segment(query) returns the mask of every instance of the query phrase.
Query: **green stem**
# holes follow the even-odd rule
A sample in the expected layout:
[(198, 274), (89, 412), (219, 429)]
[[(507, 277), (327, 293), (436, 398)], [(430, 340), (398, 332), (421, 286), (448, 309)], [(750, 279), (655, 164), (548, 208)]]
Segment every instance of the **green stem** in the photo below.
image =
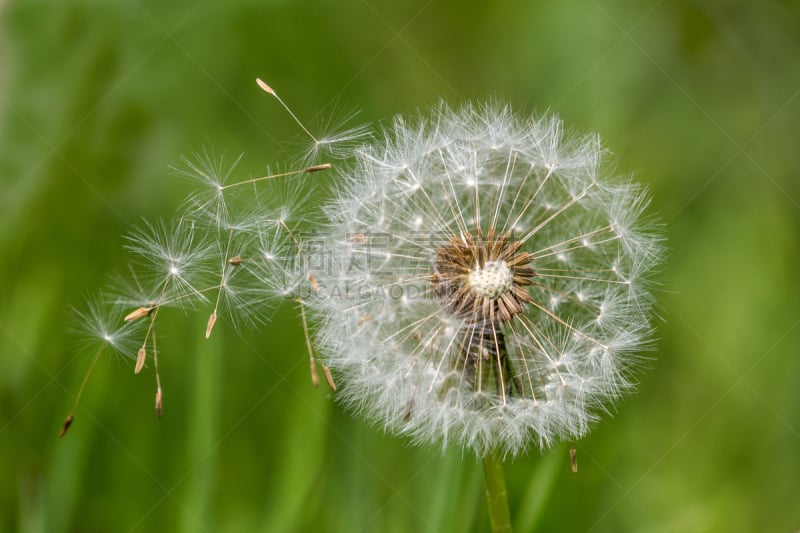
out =
[(512, 531), (507, 490), (506, 486), (503, 461), (496, 452), (491, 452), (484, 457), (483, 461), (484, 471), (486, 482), (486, 492), (492, 533), (511, 533)]

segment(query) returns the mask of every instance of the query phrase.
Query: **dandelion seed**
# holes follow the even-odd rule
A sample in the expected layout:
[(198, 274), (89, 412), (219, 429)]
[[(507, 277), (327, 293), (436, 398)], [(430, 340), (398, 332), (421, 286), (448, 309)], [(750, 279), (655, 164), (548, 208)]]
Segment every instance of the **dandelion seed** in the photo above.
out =
[(313, 140), (316, 145), (320, 145), (320, 142), (303, 124), (292, 111), (277, 94), (271, 87), (260, 79), (257, 79), (256, 82), (262, 90), (274, 97), (289, 114), (303, 131)]
[(304, 172), (308, 173), (319, 172), (317, 171), (327, 170), (332, 168), (332, 165), (328, 163), (324, 164), (323, 164), (311, 166), (304, 169)]
[(137, 355), (136, 364), (134, 370), (135, 374), (139, 374), (143, 368), (145, 363), (147, 354), (146, 348), (143, 344), (143, 346), (139, 348)]
[(152, 312), (154, 308), (152, 307), (144, 308), (146, 307), (141, 307), (129, 313), (129, 314), (124, 317), (124, 321), (127, 322), (138, 320), (145, 317), (149, 316)]
[(329, 367), (325, 365), (321, 365), (323, 366), (323, 372), (324, 374), (329, 387), (331, 388), (333, 392), (337, 392), (337, 388), (335, 383), (331, 372)]
[(570, 457), (571, 469), (572, 473), (578, 473), (577, 455), (577, 451), (574, 445), (570, 444), (569, 453)]
[(135, 344), (134, 338), (142, 329), (135, 323), (123, 321), (121, 315), (121, 309), (117, 306), (109, 306), (103, 303), (102, 298), (94, 298), (89, 300), (88, 309), (84, 311), (74, 310), (75, 318), (75, 328), (82, 338), (86, 348), (93, 351), (90, 365), (85, 374), (75, 398), (70, 414), (66, 418), (59, 433), (59, 437), (63, 437), (74, 422), (76, 411), (83, 393), (101, 355), (109, 349), (125, 357), (132, 357)]
[(158, 352), (155, 333), (152, 338), (153, 357), (154, 365), (154, 370), (156, 382), (156, 387), (157, 389), (155, 399), (155, 406), (157, 417), (160, 419), (163, 413), (163, 396), (158, 363)]
[(310, 284), (313, 291), (317, 293), (319, 292), (319, 284), (316, 277), (313, 274), (309, 273), (308, 275), (308, 279)]
[(158, 419), (162, 418), (163, 412), (163, 397), (161, 388), (159, 387), (157, 390), (155, 398), (155, 408)]
[(70, 414), (66, 418), (59, 433), (59, 437), (63, 437), (67, 432), (71, 426), (74, 420), (74, 415)]
[(205, 339), (209, 339), (212, 331), (217, 319), (217, 313), (215, 310), (209, 317), (207, 324), (207, 326), (205, 332)]
[[(311, 158), (316, 157), (321, 150), (325, 150), (330, 155), (344, 159), (350, 157), (356, 144), (370, 135), (370, 130), (365, 124), (346, 129), (340, 127), (354, 119), (355, 114), (348, 116), (335, 125), (328, 124), (326, 129), (336, 132), (320, 136), (314, 136), (282, 99), (277, 94), (273, 88), (258, 78), (257, 85), (265, 92), (275, 98), (308, 137), (312, 140), (313, 145), (306, 157)], [(326, 165), (318, 165), (323, 167)]]

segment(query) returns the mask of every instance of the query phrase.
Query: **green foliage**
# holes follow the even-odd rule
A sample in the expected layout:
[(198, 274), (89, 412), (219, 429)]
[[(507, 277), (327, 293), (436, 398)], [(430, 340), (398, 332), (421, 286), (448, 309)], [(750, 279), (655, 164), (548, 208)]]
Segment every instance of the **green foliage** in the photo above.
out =
[(291, 304), (278, 310), (267, 328), (240, 335), (220, 322), (211, 341), (204, 341), (205, 317), (173, 315), (161, 347), (165, 418), (157, 420), (153, 408), (152, 368), (135, 377), (129, 364), (101, 358), (67, 438), (55, 438), (92, 356), (73, 346), (68, 311), (124, 263), (121, 236), (141, 218), (169, 217), (189, 186), (169, 176), (168, 166), (203, 145), (228, 154), (246, 153), (239, 170), (253, 176), (295, 153), (303, 139), (289, 117), (253, 83), (260, 75), (310, 124), (324, 123), (337, 99), (340, 111), (361, 110), (359, 120), (374, 121), (434, 103), (497, 95), (530, 108), (551, 109), (582, 131), (598, 131), (619, 158), (619, 169), (650, 185), (667, 228), (671, 253), (663, 272), (658, 346), (636, 393), (577, 446), (579, 474), (571, 474), (566, 446), (505, 465), (516, 531), (792, 531), (800, 527), (800, 401), (800, 313), (798, 309), (800, 249), (800, 181), (797, 176), (797, 125), (800, 120), (800, 10), (789, 2), (462, 2), (453, 4), (424, 2), (134, 2), (5, 2), (0, 8), (0, 338), (0, 531), (482, 531), (488, 528), (480, 461), (454, 452), (411, 448), (339, 410), (326, 390), (310, 385), (302, 329)]

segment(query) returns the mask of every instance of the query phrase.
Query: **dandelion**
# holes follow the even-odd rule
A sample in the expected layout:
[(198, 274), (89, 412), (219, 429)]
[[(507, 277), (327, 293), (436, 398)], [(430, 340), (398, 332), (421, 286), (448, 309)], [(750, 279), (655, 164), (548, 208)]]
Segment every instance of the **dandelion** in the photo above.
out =
[[(302, 165), (234, 182), (233, 170), (204, 152), (178, 172), (200, 184), (201, 190), (189, 196), (174, 223), (148, 224), (130, 236), (131, 274), (115, 303), (128, 306), (119, 323), (125, 337), (100, 335), (106, 346), (131, 348), (128, 333), (137, 327), (136, 374), (142, 370), (151, 352), (156, 380), (156, 413), (161, 417), (163, 398), (154, 330), (161, 308), (209, 306), (203, 329), (209, 339), (221, 316), (253, 326), (266, 322), (265, 311), (281, 298), (295, 301), (305, 337), (312, 383), (319, 386), (318, 366), (338, 400), (387, 431), (424, 443), (470, 450), (483, 459), (493, 530), (510, 530), (501, 458), (517, 455), (534, 445), (545, 448), (557, 441), (578, 439), (632, 387), (641, 352), (650, 346), (652, 297), (650, 277), (662, 254), (659, 228), (644, 214), (650, 199), (640, 185), (611, 175), (598, 136), (569, 134), (556, 116), (524, 117), (497, 103), (452, 108), (443, 104), (416, 118), (399, 117), (374, 136), (361, 127), (331, 135), (314, 136), (270, 86), (258, 79), (258, 86), (281, 104), (313, 142)], [(308, 177), (332, 169), (337, 172), (332, 191), (323, 204), (309, 192)], [(320, 152), (342, 160), (341, 166), (313, 160)], [(98, 322), (93, 310), (85, 322)], [(61, 434), (73, 421), (69, 415)]]
[[(328, 203), (319, 229), (324, 267), (311, 270), (316, 289), (306, 303), (317, 326), (315, 341), (323, 360), (342, 382), (337, 398), (386, 430), (418, 441), (473, 450), (483, 461), (492, 531), (511, 531), (502, 458), (525, 451), (533, 441), (544, 449), (558, 439), (577, 439), (632, 386), (637, 353), (649, 345), (651, 298), (648, 276), (661, 258), (659, 233), (643, 214), (649, 200), (643, 189), (629, 181), (610, 178), (601, 164), (604, 153), (596, 136), (567, 135), (557, 117), (519, 118), (508, 107), (493, 103), (483, 106), (465, 105), (457, 110), (442, 104), (428, 115), (409, 120), (399, 117), (375, 139), (354, 150), (352, 165), (339, 171), (338, 189)], [(570, 455), (573, 471), (578, 467), (574, 453)]]
[(506, 106), (490, 104), (453, 109), (441, 104), (426, 118), (399, 118), (374, 141), (355, 150), (353, 166), (338, 173), (338, 191), (328, 204), (322, 229), (329, 268), (313, 271), (321, 292), (306, 302), (317, 326), (316, 347), (342, 384), (338, 399), (389, 431), (417, 441), (471, 449), (481, 457), (493, 453), (517, 455), (534, 442), (543, 448), (560, 439), (576, 439), (632, 385), (632, 371), (649, 339), (651, 298), (647, 276), (660, 258), (660, 239), (643, 215), (649, 199), (638, 185), (606, 176), (601, 165), (604, 153), (596, 136), (567, 135), (557, 117), (519, 118)]

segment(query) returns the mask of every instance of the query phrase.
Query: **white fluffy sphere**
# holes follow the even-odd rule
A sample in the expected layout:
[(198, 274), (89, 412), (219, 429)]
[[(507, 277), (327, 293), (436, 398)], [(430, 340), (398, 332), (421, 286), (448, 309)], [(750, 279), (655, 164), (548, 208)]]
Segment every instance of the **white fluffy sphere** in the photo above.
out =
[(557, 117), (531, 118), (516, 116), (508, 107), (493, 104), (452, 109), (441, 104), (426, 117), (399, 119), (355, 152), (355, 162), (338, 177), (340, 185), (328, 205), (309, 266), (319, 289), (307, 302), (317, 325), (315, 341), (322, 356), (341, 382), (340, 399), (389, 431), (410, 436), (416, 441), (469, 448), (482, 455), (493, 449), (516, 455), (533, 442), (545, 447), (558, 438), (577, 438), (586, 433), (590, 423), (629, 387), (637, 353), (649, 342), (651, 296), (646, 277), (660, 259), (660, 236), (641, 216), (648, 201), (640, 186), (604, 175), (601, 164), (603, 151), (596, 136), (567, 136)]

